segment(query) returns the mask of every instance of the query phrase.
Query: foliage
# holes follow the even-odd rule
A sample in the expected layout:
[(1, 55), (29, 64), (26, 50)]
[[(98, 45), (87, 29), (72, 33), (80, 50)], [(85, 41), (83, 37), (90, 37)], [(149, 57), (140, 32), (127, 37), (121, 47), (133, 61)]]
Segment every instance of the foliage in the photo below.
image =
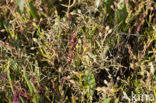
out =
[[(0, 102), (3, 103), (78, 103), (109, 103), (128, 102), (128, 100), (123, 100), (122, 98), (125, 92), (129, 96), (131, 96), (131, 92), (138, 94), (152, 94), (156, 97), (156, 78), (155, 74), (156, 62), (156, 9), (155, 0), (33, 0), (0, 0)], [(156, 101), (144, 101), (151, 103)]]

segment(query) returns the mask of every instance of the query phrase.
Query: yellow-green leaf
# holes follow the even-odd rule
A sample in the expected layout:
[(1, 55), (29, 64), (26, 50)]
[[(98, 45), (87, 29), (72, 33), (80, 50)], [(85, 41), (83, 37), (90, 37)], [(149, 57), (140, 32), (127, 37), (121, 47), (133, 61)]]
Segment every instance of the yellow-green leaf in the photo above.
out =
[(110, 103), (111, 99), (112, 98), (107, 98), (100, 103)]

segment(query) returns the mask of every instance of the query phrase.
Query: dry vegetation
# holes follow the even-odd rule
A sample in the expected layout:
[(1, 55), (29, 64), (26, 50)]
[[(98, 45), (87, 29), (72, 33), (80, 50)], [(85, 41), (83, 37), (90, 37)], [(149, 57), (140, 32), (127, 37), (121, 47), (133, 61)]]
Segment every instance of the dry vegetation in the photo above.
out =
[[(0, 103), (117, 103), (122, 102), (126, 103), (131, 102), (122, 98), (125, 92), (129, 96), (131, 96), (131, 92), (138, 94), (152, 94), (156, 97), (156, 78), (155, 74), (156, 64), (156, 0), (0, 0)], [(156, 103), (155, 101), (148, 101), (144, 100), (145, 103)], [(137, 101), (136, 102), (141, 103), (141, 101)]]

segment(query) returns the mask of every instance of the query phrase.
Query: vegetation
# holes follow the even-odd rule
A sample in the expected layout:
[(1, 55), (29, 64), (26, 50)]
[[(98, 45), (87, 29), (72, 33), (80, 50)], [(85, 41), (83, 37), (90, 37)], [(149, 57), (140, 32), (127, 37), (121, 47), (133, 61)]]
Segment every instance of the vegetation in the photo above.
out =
[[(153, 94), (156, 99), (156, 78), (155, 74), (156, 64), (156, 0), (0, 0), (0, 103), (111, 103), (126, 102), (124, 103), (133, 102), (122, 98), (125, 93), (130, 97), (132, 92), (136, 94)], [(152, 101), (144, 99), (145, 103), (156, 103), (154, 100)], [(142, 103), (139, 100), (134, 102)]]

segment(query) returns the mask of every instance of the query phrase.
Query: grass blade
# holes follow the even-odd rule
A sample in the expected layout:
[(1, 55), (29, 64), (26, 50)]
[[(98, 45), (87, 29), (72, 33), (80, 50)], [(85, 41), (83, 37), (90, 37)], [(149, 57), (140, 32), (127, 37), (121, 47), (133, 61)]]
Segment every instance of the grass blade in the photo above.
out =
[(30, 12), (33, 18), (37, 18), (35, 19), (39, 20), (39, 16), (38, 16), (36, 8), (35, 8), (31, 2), (29, 4)]
[(10, 63), (10, 59), (9, 59), (7, 67), (6, 66), (7, 71), (7, 75), (11, 89), (13, 94), (14, 94), (14, 90), (11, 79), (10, 74), (10, 69), (9, 71)]

